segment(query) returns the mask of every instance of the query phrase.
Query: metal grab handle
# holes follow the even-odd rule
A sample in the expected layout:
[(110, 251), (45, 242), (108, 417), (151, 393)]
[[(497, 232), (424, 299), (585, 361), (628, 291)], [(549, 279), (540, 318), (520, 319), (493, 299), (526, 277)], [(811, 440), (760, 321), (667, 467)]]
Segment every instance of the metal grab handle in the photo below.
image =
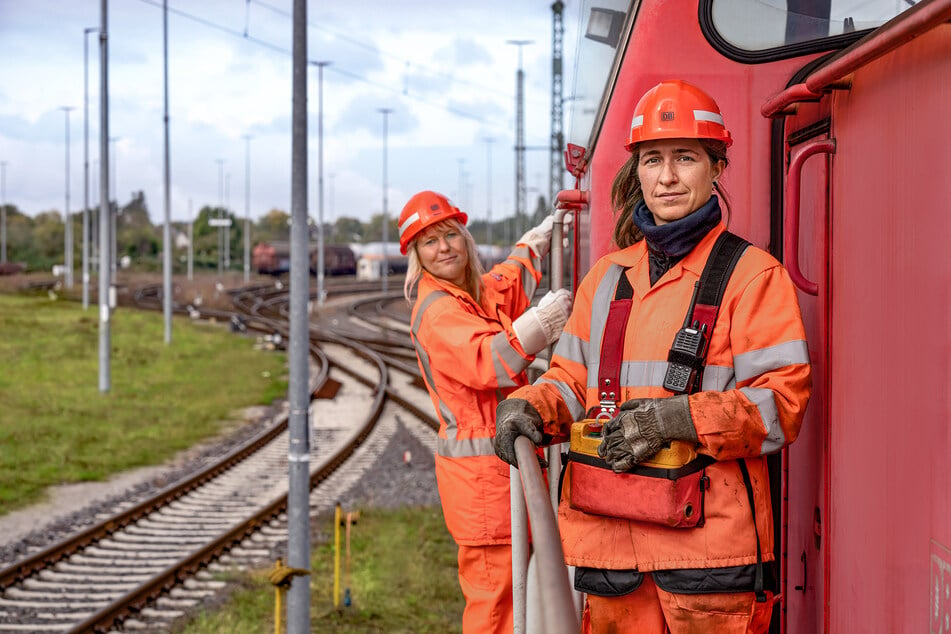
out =
[[(576, 190), (565, 190), (557, 193), (557, 204), (554, 211), (554, 220), (550, 253), (550, 290), (557, 290), (565, 287), (564, 278), (564, 251), (563, 240), (565, 233), (564, 218), (566, 214), (580, 209), (583, 204), (587, 204), (587, 192)], [(546, 457), (549, 463), (549, 473), (561, 473), (562, 462), (560, 445), (554, 445), (546, 450)], [(552, 478), (549, 483), (549, 494), (553, 508), (558, 508), (558, 478)], [(577, 213), (574, 222), (578, 222)]]
[(550, 269), (551, 289), (555, 290), (564, 287), (564, 255), (563, 251), (564, 223), (564, 218), (567, 213), (574, 213), (574, 219), (576, 230), (579, 222), (578, 211), (587, 207), (589, 198), (588, 192), (584, 190), (573, 189), (560, 191), (556, 196), (556, 202), (554, 212), (554, 221), (552, 237), (552, 246), (550, 251), (551, 263)]
[(576, 634), (581, 627), (575, 609), (572, 591), (566, 572), (562, 545), (554, 511), (548, 499), (548, 493), (535, 452), (535, 445), (526, 436), (517, 436), (514, 445), (519, 466), (518, 472), (524, 492), (532, 533), (532, 541), (539, 569), (539, 588), (541, 603), (543, 607), (544, 631), (551, 634)]
[(835, 140), (827, 139), (812, 142), (804, 146), (795, 154), (790, 159), (788, 170), (784, 204), (785, 210), (784, 237), (784, 248), (783, 253), (785, 266), (794, 284), (805, 293), (814, 296), (818, 295), (818, 284), (807, 279), (800, 270), (798, 247), (799, 243), (801, 175), (803, 165), (808, 158), (818, 153), (833, 154), (836, 150)]

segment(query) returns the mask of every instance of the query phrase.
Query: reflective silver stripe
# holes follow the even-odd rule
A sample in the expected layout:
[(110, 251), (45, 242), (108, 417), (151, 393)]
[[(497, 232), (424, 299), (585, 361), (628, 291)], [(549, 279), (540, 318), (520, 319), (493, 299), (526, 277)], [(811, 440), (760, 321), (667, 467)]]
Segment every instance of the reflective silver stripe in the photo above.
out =
[(531, 270), (525, 266), (523, 262), (513, 259), (517, 257), (531, 260), (533, 268), (537, 270), (541, 265), (541, 259), (533, 255), (529, 247), (525, 245), (519, 245), (512, 250), (503, 263), (517, 267), (521, 270), (520, 279), (526, 300), (530, 303), (537, 287), (537, 283)]
[(399, 233), (401, 237), (409, 226), (418, 221), (420, 217), (418, 211), (407, 218), (404, 222), (400, 224), (399, 229)]
[(511, 258), (520, 257), (530, 259), (540, 260), (540, 258), (535, 258), (527, 245), (523, 244), (516, 245), (508, 256), (507, 261), (512, 262)]
[[(651, 360), (647, 361), (624, 361), (620, 367), (620, 378), (621, 388), (642, 388), (663, 387), (664, 380), (668, 369), (668, 361)], [(732, 369), (715, 366), (705, 366), (703, 377), (702, 389), (721, 389), (719, 385), (726, 385), (732, 378)], [(596, 388), (597, 384), (597, 371), (589, 376), (589, 387)], [(706, 387), (713, 384), (718, 387)]]
[(773, 390), (765, 388), (746, 388), (739, 389), (757, 408), (763, 421), (767, 436), (762, 445), (760, 450), (763, 455), (779, 451), (785, 444), (785, 435), (780, 423)]
[(724, 121), (721, 115), (714, 112), (702, 110), (694, 110), (693, 113), (695, 121), (705, 121), (717, 123), (722, 126), (724, 125)]
[[(598, 285), (592, 301), (592, 309), (587, 357), (592, 360), (589, 370), (588, 379), (589, 385), (597, 386), (597, 377), (599, 362), (595, 364), (595, 360), (600, 360), (600, 351), (610, 305), (614, 297), (615, 289), (624, 268), (613, 264), (605, 273)], [(592, 382), (592, 371), (594, 378)]]
[(704, 368), (701, 385), (701, 391), (728, 391), (735, 388), (735, 381), (734, 370), (732, 367), (722, 366), (706, 365)]
[[(521, 285), (525, 296), (526, 302), (530, 304), (534, 295), (537, 285), (534, 277), (531, 271), (527, 267), (522, 267), (521, 274)], [(536, 263), (536, 268), (540, 266), (540, 261)]]
[(563, 331), (560, 336), (552, 353), (567, 360), (584, 365), (586, 362), (586, 357), (585, 352), (587, 348), (587, 342), (573, 334)]
[[(423, 372), (426, 384), (435, 391), (435, 385), (431, 370), (431, 365), (428, 355), (418, 343), (418, 333), (422, 317), (427, 309), (436, 301), (443, 297), (451, 297), (449, 293), (442, 291), (432, 291), (425, 299), (417, 312), (416, 319), (411, 326), (412, 338)], [(446, 424), (446, 436), (454, 437), (457, 430), (456, 420), (448, 406), (437, 392), (438, 409), (440, 417)]]
[(643, 125), (643, 115), (636, 115), (632, 117), (631, 128), (639, 127)]
[[(624, 361), (621, 366), (620, 375), (621, 388), (651, 388), (662, 387), (667, 371), (668, 361)], [(720, 391), (727, 391), (736, 386), (732, 368), (721, 366), (708, 365), (704, 367), (701, 390)], [(597, 389), (597, 364), (593, 370), (589, 370), (588, 381), (588, 388)]]
[(438, 455), (449, 458), (478, 457), (476, 456), (495, 456), (494, 442), (494, 438), (445, 439), (441, 437), (437, 439), (436, 452)]
[(578, 401), (573, 391), (563, 382), (540, 377), (534, 385), (548, 384), (552, 385), (557, 389), (574, 420), (580, 420), (584, 417), (586, 410), (583, 402)]
[(773, 346), (736, 355), (734, 361), (737, 379), (740, 382), (754, 378), (767, 372), (792, 365), (803, 364), (809, 364), (808, 344), (803, 340), (794, 340)]
[(511, 378), (510, 372), (505, 365), (516, 373), (522, 372), (531, 363), (517, 352), (512, 346), (505, 331), (501, 331), (492, 338), (491, 345), (493, 364), (495, 370), (497, 382), (500, 387), (513, 387), (518, 384)]
[[(622, 361), (619, 380), (622, 387), (662, 387), (667, 370), (668, 365), (667, 361)], [(595, 387), (598, 376), (595, 376)]]

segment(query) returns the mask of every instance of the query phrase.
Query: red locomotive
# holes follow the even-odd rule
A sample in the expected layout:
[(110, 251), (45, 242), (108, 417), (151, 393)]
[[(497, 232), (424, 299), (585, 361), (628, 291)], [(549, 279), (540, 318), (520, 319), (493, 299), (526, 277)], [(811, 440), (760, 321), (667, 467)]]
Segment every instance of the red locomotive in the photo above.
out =
[(748, 0), (678, 0), (585, 2), (581, 9), (583, 39), (579, 45), (566, 158), (577, 185), (559, 196), (576, 204), (574, 260), (570, 269), (573, 284), (612, 246), (611, 180), (627, 157), (624, 145), (636, 99), (657, 82), (677, 77), (714, 94), (735, 139), (724, 184), (730, 198), (729, 228), (782, 260), (797, 286), (814, 368), (814, 391), (798, 441), (770, 459), (779, 578), (772, 632), (951, 632), (951, 261), (944, 250), (951, 235), (949, 160), (951, 136), (951, 0), (876, 2), (839, 3)]

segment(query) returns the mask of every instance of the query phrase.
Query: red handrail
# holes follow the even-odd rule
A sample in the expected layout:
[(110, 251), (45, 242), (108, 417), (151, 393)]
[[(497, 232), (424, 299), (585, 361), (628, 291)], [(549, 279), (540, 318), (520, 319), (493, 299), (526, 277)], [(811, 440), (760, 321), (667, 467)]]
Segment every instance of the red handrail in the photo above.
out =
[[(800, 189), (802, 167), (806, 159), (818, 153), (833, 154), (836, 148), (834, 140), (830, 139), (814, 141), (804, 146), (791, 157), (788, 169), (785, 196), (784, 248), (783, 255), (785, 266), (794, 284), (804, 292), (815, 297), (818, 293), (818, 284), (807, 279), (801, 271), (799, 261)], [(823, 269), (825, 255), (823, 252)]]
[(788, 113), (790, 105), (803, 101), (814, 101), (820, 97), (823, 91), (864, 65), (945, 22), (951, 19), (951, 0), (924, 0), (896, 17), (840, 53), (830, 61), (813, 72), (801, 83), (788, 88), (768, 99), (761, 108), (763, 117), (772, 118)]

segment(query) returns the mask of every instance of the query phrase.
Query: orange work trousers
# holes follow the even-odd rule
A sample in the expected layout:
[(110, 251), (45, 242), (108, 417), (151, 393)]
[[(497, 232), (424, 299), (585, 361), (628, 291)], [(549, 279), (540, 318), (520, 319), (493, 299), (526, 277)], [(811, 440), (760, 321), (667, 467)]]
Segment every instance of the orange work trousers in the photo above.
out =
[(462, 591), (466, 600), (462, 624), (463, 634), (511, 634), (513, 630), (512, 567), (512, 553), (510, 545), (465, 546), (459, 545), (458, 549), (459, 579)]
[(762, 603), (757, 602), (753, 592), (705, 594), (673, 594), (658, 588), (649, 572), (637, 590), (619, 597), (601, 597), (587, 594), (581, 629), (584, 634), (747, 634), (765, 634), (768, 630), (773, 608), (772, 594), (767, 592), (768, 600)]

